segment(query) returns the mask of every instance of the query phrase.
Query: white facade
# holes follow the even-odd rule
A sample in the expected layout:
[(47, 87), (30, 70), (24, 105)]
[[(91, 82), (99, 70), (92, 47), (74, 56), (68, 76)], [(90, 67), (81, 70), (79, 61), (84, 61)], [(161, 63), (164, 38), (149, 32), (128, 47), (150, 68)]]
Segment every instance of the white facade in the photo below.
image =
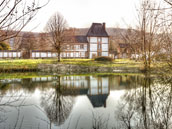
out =
[(97, 37), (90, 37), (90, 43), (97, 43)]
[(109, 92), (109, 82), (108, 78), (104, 78), (100, 79), (101, 78), (93, 77), (91, 75), (90, 80), (90, 89), (88, 93), (88, 94), (93, 95), (104, 94), (108, 94)]
[(102, 56), (108, 56), (108, 52), (102, 52)]
[(0, 58), (21, 58), (21, 52), (17, 51), (12, 51), (8, 50), (10, 51), (0, 51)]
[(108, 44), (102, 44), (102, 51), (108, 51), (109, 47), (108, 49)]
[(90, 52), (94, 52), (97, 51), (97, 44), (93, 43), (95, 44), (91, 43), (90, 44)]
[(96, 57), (97, 56), (97, 52), (90, 52), (89, 55), (90, 59)]
[(102, 43), (107, 43), (108, 45), (108, 38), (103, 37), (102, 39)]
[(87, 38), (91, 40), (87, 40), (89, 41), (89, 57), (90, 59), (95, 57), (98, 56), (109, 56), (109, 51), (108, 53), (109, 49), (109, 41), (108, 37), (91, 37)]

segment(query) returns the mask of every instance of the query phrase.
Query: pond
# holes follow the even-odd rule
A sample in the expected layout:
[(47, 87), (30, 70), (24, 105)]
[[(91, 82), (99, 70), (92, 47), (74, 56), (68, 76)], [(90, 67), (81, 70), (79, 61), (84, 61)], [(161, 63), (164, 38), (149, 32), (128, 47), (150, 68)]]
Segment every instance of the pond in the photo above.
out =
[(141, 74), (137, 75), (105, 75), (79, 75), (57, 76), (45, 76), (20, 79), (21, 78), (9, 79), (0, 79), (0, 129), (159, 129), (172, 129), (172, 81), (172, 77), (154, 76)]

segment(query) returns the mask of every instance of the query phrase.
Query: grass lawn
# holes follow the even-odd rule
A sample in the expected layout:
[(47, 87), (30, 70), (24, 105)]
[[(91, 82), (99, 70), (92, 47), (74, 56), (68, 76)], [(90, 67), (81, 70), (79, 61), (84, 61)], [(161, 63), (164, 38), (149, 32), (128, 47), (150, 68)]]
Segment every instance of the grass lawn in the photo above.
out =
[[(91, 59), (62, 59), (60, 63), (63, 64), (73, 64), (77, 65), (92, 66), (110, 67), (130, 67), (139, 68), (143, 67), (143, 63), (141, 62), (135, 62), (134, 60), (124, 59), (115, 59), (114, 61), (110, 62), (105, 62), (95, 61)], [(32, 69), (37, 69), (38, 64), (43, 64), (41, 63), (48, 64), (54, 64), (58, 63), (57, 60), (58, 59), (5, 59), (1, 60), (0, 61), (0, 70), (19, 69), (25, 69), (23, 70)], [(153, 67), (163, 66), (165, 64), (163, 63), (155, 63), (157, 64), (152, 64), (152, 68)]]
[(18, 72), (16, 73), (0, 73), (0, 79), (7, 79), (20, 78), (20, 79), (29, 78), (44, 77), (51, 77), (54, 75), (43, 75), (39, 74), (36, 72)]
[(91, 59), (63, 59), (61, 63), (68, 64), (74, 64), (81, 65), (90, 66), (94, 66), (109, 67), (140, 67), (142, 63), (140, 62), (136, 62), (132, 60), (126, 59), (117, 59), (111, 62), (97, 61), (95, 61)]
[(4, 70), (9, 69), (36, 69), (38, 65), (38, 64), (45, 63), (52, 63), (56, 61), (52, 59), (7, 59), (5, 60), (0, 60), (0, 69), (6, 69)]

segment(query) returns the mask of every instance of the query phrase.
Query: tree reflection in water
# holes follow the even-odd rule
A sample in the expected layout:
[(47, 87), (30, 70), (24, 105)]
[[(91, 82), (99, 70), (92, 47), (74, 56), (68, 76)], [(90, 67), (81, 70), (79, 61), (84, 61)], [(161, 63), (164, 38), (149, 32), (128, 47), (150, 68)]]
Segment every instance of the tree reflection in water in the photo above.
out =
[(52, 124), (60, 125), (64, 123), (65, 121), (69, 116), (73, 106), (74, 102), (74, 97), (72, 96), (68, 96), (64, 94), (65, 90), (67, 90), (66, 88), (61, 85), (60, 81), (60, 77), (58, 77), (58, 79), (54, 84), (54, 88), (50, 90), (50, 89), (44, 91), (44, 92), (41, 98), (41, 104), (43, 107), (50, 122), (50, 129)]
[[(12, 127), (13, 129), (17, 129), (22, 127), (23, 122), (24, 118), (24, 116), (21, 117), (20, 114), (20, 109), (25, 106), (26, 106), (25, 103), (26, 96), (23, 93), (15, 91), (16, 90), (12, 90), (10, 84), (4, 84), (0, 82), (0, 128), (5, 128), (3, 129), (7, 128), (7, 129)], [(16, 117), (12, 124), (11, 123), (7, 123), (5, 122), (9, 119), (8, 118), (6, 115), (7, 113), (12, 112), (14, 111), (15, 109)]]
[(119, 107), (120, 110), (117, 110), (118, 117), (119, 123), (118, 128), (135, 129), (171, 129), (172, 127), (172, 103), (171, 105), (172, 99), (172, 78), (170, 77), (166, 77), (156, 78), (156, 79), (150, 76), (150, 74), (145, 74), (143, 78), (142, 79), (138, 79), (135, 83), (135, 88), (127, 92), (122, 98), (123, 102), (120, 102)]
[[(55, 80), (40, 82), (31, 82), (35, 79), (24, 79), (20, 82), (12, 83), (4, 83), (0, 84), (0, 122), (6, 123), (7, 110), (10, 111), (14, 108), (16, 108), (16, 111), (19, 111), (18, 116), (21, 115), (19, 110), (21, 106), (26, 106), (24, 102), (24, 98), (27, 94), (26, 93), (32, 94), (36, 89), (39, 89), (41, 96), (41, 104), (45, 112), (47, 117), (38, 117), (43, 120), (48, 118), (49, 128), (62, 128), (62, 125), (65, 121), (64, 127), (69, 127), (69, 129), (74, 126), (79, 128), (82, 122), (83, 118), (82, 114), (78, 119), (73, 118), (70, 114), (74, 104), (74, 95), (83, 95), (88, 96), (90, 103), (85, 106), (88, 107), (92, 107), (93, 111), (91, 116), (89, 116), (90, 122), (90, 128), (95, 129), (105, 129), (111, 127), (115, 129), (172, 129), (172, 103), (171, 105), (172, 97), (172, 77), (167, 76), (155, 77), (148, 74), (145, 74), (140, 76), (122, 76), (111, 76), (103, 77), (99, 76), (79, 77), (62, 77)], [(109, 104), (110, 100), (106, 102), (107, 96), (110, 96), (110, 88), (115, 91), (120, 90), (125, 91), (121, 98), (119, 104), (114, 106), (119, 106), (115, 111), (115, 116), (118, 116), (114, 119), (110, 115), (106, 113), (113, 112), (114, 107), (108, 112), (107, 112), (110, 108)], [(23, 128), (21, 117), (18, 123), (16, 119), (17, 126), (14, 124), (15, 122), (9, 123), (10, 126), (18, 127), (21, 125)], [(7, 125), (3, 126), (1, 123), (0, 127), (9, 129)], [(60, 127), (51, 127), (52, 125), (56, 125)], [(77, 112), (79, 110), (72, 110)], [(26, 120), (27, 114), (24, 120)], [(107, 106), (107, 108), (103, 108)], [(21, 91), (26, 90), (23, 92)]]

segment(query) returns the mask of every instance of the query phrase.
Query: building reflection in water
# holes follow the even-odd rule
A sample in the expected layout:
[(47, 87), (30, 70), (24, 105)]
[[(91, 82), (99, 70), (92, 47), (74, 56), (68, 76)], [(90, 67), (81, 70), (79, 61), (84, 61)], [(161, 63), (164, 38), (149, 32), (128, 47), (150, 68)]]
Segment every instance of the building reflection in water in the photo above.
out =
[[(70, 92), (67, 94), (70, 94), (71, 96), (72, 93), (82, 95), (87, 95), (90, 101), (94, 108), (95, 107), (102, 107), (102, 106), (106, 107), (106, 100), (110, 92), (109, 79), (108, 77), (90, 76), (64, 76), (66, 77), (61, 77), (61, 85), (64, 87), (68, 87), (65, 89), (70, 89)], [(69, 90), (66, 90), (67, 93)], [(72, 90), (74, 92), (71, 92)]]
[(37, 101), (40, 101), (38, 106), (42, 109), (46, 115), (45, 119), (49, 118), (48, 119), (48, 123), (49, 121), (50, 128), (54, 126), (60, 126), (64, 124), (66, 120), (69, 120), (73, 110), (75, 104), (75, 100), (76, 96), (80, 95), (81, 96), (83, 95), (88, 101), (87, 105), (91, 104), (93, 108), (103, 107), (107, 109), (106, 106), (106, 102), (108, 97), (110, 93), (110, 88), (114, 90), (119, 90), (129, 88), (133, 86), (133, 82), (137, 82), (135, 77), (127, 76), (96, 76), (92, 75), (90, 76), (65, 76), (45, 77), (41, 77), (22, 79), (8, 79), (0, 80), (0, 85), (2, 84), (4, 86), (0, 86), (1, 92), (5, 95), (8, 91), (13, 90), (17, 93), (16, 91), (23, 91), (23, 94), (34, 94), (36, 90), (40, 91), (38, 96), (41, 98)]
[[(46, 114), (50, 121), (50, 125), (51, 127), (52, 123), (59, 126), (63, 124), (67, 119), (70, 115), (73, 108), (73, 106), (75, 102), (75, 96), (80, 95), (87, 95), (87, 96), (91, 103), (93, 107), (102, 107), (102, 106), (106, 107), (106, 100), (109, 94), (109, 82), (108, 77), (104, 77), (90, 76), (64, 76), (62, 77), (58, 76), (60, 77), (55, 77), (52, 81), (53, 90), (45, 90), (42, 95), (41, 100), (41, 106), (43, 107)], [(43, 79), (31, 79), (34, 81), (39, 81)], [(45, 77), (44, 80), (46, 80)]]
[(57, 83), (60, 77), (60, 86), (64, 89), (62, 93), (64, 96), (68, 96), (87, 95), (93, 107), (106, 107), (106, 100), (108, 96), (110, 93), (110, 88), (111, 86), (111, 90), (117, 90), (129, 88), (133, 87), (133, 82), (135, 82), (137, 78), (134, 76), (95, 76), (91, 75), (93, 76), (65, 76), (45, 77), (40, 77), (25, 79), (19, 79), (1, 80), (1, 83), (6, 84), (15, 85), (16, 88), (17, 84), (21, 89), (21, 84), (25, 91), (32, 92), (34, 92), (36, 88), (39, 88), (41, 90), (45, 89), (49, 90), (49, 88), (54, 88), (54, 84), (58, 84)]

